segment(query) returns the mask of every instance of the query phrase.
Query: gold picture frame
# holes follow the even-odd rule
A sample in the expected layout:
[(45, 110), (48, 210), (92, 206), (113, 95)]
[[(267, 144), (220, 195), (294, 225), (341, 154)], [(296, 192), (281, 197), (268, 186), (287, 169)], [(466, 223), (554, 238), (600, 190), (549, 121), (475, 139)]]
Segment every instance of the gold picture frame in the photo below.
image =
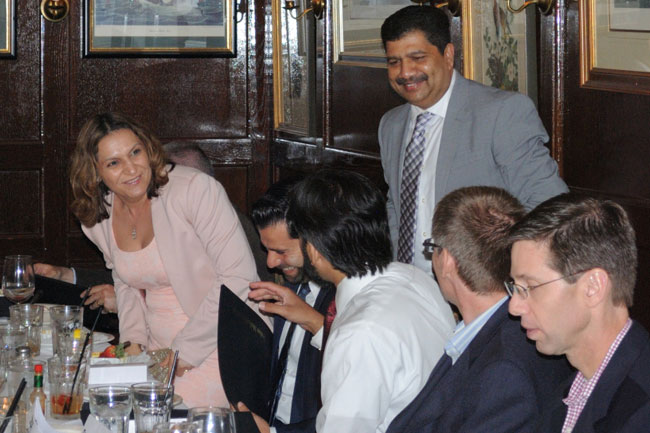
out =
[(381, 40), (380, 29), (385, 19), (393, 13), (407, 5), (403, 0), (333, 0), (333, 42), (334, 64), (360, 66), (386, 68), (385, 54)]
[(91, 57), (235, 57), (235, 23), (233, 13), (233, 0), (84, 0), (84, 57)]
[[(283, 8), (284, 0), (272, 0), (273, 36), (273, 63), (274, 129), (298, 136), (305, 137), (314, 135), (315, 121), (315, 33), (313, 13), (309, 12), (297, 20), (288, 9)], [(298, 0), (299, 10), (305, 10), (308, 0)]]
[(635, 94), (650, 94), (650, 35), (650, 3), (646, 1), (627, 2), (616, 0), (611, 0), (606, 2), (593, 0), (580, 0), (579, 7), (580, 33), (580, 84), (583, 88)]
[(462, 10), (463, 65), (463, 75), (467, 78), (497, 88), (524, 93), (537, 103), (537, 78), (535, 21), (534, 8), (530, 8), (519, 14), (512, 14), (507, 10), (505, 0), (500, 0), (496, 3), (477, 0), (464, 0)]
[(15, 47), (16, 43), (15, 26), (15, 0), (0, 0), (0, 58), (15, 58)]

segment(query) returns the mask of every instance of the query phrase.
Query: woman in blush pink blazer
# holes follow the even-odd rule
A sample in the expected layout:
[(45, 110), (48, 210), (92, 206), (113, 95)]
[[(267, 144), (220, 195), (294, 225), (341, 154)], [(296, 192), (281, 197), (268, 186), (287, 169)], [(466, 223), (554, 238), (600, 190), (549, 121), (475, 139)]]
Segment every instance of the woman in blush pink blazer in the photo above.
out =
[(176, 389), (189, 407), (204, 405), (223, 405), (227, 403), (219, 375), (217, 353), (217, 322), (220, 288), (223, 283), (246, 301), (249, 282), (257, 280), (254, 259), (243, 230), (224, 189), (214, 178), (191, 168), (166, 164), (161, 144), (144, 127), (117, 113), (106, 113), (94, 117), (82, 129), (72, 160), (71, 179), (74, 194), (73, 211), (81, 221), (83, 231), (102, 252), (108, 268), (112, 269), (117, 299), (121, 341), (132, 342), (132, 354), (141, 350), (168, 347), (179, 351), (179, 361), (175, 383)]

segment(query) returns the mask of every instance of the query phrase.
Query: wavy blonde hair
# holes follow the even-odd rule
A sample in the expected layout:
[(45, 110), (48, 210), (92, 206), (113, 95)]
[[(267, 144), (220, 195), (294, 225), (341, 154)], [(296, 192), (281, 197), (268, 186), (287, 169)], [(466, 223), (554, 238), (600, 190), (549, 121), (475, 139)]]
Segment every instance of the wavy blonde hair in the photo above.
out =
[(143, 144), (149, 158), (152, 175), (147, 191), (148, 198), (158, 197), (158, 189), (168, 182), (165, 153), (158, 139), (144, 126), (122, 114), (113, 112), (109, 112), (96, 115), (85, 123), (80, 132), (75, 149), (71, 157), (70, 180), (73, 196), (72, 211), (85, 227), (91, 227), (109, 217), (106, 197), (110, 191), (99, 176), (97, 168), (97, 155), (99, 142), (105, 137), (115, 131), (125, 129), (132, 131)]

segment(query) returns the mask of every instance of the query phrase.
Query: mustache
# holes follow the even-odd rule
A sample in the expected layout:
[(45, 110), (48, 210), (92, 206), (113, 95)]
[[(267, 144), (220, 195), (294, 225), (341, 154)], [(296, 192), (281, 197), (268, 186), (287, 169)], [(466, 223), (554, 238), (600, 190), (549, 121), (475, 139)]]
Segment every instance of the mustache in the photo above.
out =
[(423, 74), (415, 77), (405, 78), (398, 78), (394, 81), (399, 85), (412, 84), (418, 83), (424, 81), (428, 78), (426, 74)]

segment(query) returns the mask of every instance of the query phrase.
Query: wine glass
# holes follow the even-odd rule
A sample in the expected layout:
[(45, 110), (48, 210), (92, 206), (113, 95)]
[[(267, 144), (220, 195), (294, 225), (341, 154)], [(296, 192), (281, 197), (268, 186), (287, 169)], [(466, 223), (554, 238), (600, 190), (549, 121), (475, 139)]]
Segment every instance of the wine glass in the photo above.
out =
[(32, 257), (28, 255), (13, 255), (5, 257), (4, 262), (2, 280), (2, 287), (5, 297), (11, 301), (17, 303), (21, 303), (27, 300), (34, 294), (35, 286), (35, 282), (34, 271), (32, 261)]

